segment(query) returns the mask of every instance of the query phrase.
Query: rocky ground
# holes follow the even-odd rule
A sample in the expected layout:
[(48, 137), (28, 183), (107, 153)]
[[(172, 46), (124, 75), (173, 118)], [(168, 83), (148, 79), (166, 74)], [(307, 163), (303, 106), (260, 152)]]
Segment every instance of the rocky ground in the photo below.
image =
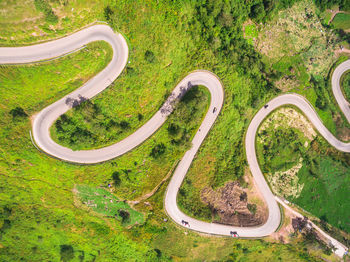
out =
[(249, 194), (248, 189), (244, 189), (240, 186), (239, 182), (228, 182), (226, 185), (214, 191), (212, 188), (207, 188), (203, 189), (201, 196), (202, 201), (210, 206), (212, 210), (213, 214), (213, 222), (220, 223), (237, 226), (256, 226), (264, 223), (266, 219), (266, 214), (264, 209), (262, 205), (257, 205), (248, 201)]

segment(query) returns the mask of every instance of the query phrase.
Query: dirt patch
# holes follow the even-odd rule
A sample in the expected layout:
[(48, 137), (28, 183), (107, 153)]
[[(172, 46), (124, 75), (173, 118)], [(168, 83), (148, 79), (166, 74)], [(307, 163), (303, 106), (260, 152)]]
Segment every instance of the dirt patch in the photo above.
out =
[(289, 76), (285, 76), (283, 77), (279, 80), (275, 82), (276, 87), (281, 90), (281, 91), (286, 92), (290, 90), (299, 86), (300, 84), (300, 82), (296, 79), (297, 78), (293, 75)]
[(248, 201), (249, 195), (248, 189), (244, 189), (240, 186), (239, 182), (227, 182), (224, 186), (214, 191), (212, 188), (206, 188), (202, 190), (201, 196), (201, 200), (205, 203), (209, 205), (212, 211), (213, 217), (213, 222), (236, 226), (255, 226), (263, 224), (266, 221), (267, 217), (265, 210), (265, 208), (250, 201)]
[(289, 211), (290, 210), (284, 209), (284, 219), (283, 224), (279, 230), (270, 235), (270, 236), (272, 239), (277, 240), (282, 243), (289, 243), (291, 239), (290, 238), (291, 233), (295, 232), (294, 231), (292, 224), (292, 219), (294, 219), (297, 217)]
[(340, 140), (345, 141), (349, 141), (350, 139), (350, 129), (346, 127), (342, 127), (343, 125), (343, 121), (340, 115), (341, 114), (337, 114), (334, 119), (336, 124), (337, 130), (337, 136), (338, 136)]

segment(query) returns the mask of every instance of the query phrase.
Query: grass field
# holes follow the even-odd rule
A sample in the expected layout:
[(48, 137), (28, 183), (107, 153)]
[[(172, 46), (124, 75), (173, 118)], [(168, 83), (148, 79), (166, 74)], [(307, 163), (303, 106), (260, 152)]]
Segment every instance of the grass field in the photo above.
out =
[[(273, 191), (334, 226), (349, 233), (350, 229), (348, 222), (350, 202), (347, 196), (350, 183), (349, 175), (350, 165), (350, 160), (348, 154), (337, 152), (335, 149), (329, 148), (329, 144), (320, 136), (310, 135), (310, 131), (300, 129), (301, 124), (294, 124), (299, 127), (288, 126), (288, 115), (282, 116), (281, 111), (277, 111), (270, 116), (273, 120), (268, 123), (262, 131), (260, 127), (257, 145), (258, 158), (263, 172), (267, 178)], [(300, 115), (298, 122), (294, 123), (301, 123), (302, 116)], [(281, 115), (279, 119), (273, 116), (277, 114)]]
[[(113, 182), (113, 174), (119, 173), (120, 182), (114, 189), (114, 195), (121, 200), (133, 200), (150, 191), (159, 183), (185, 151), (206, 110), (209, 97), (203, 88), (196, 88), (193, 96), (181, 103), (165, 125), (148, 140), (137, 148), (119, 158), (99, 165), (83, 166), (69, 164), (51, 158), (37, 151), (30, 141), (29, 132), (31, 128), (30, 117), (78, 86), (95, 74), (109, 61), (108, 47), (100, 43), (64, 58), (34, 66), (5, 66), (1, 68), (0, 83), (2, 87), (0, 113), (0, 261), (32, 260), (37, 261), (53, 260), (72, 261), (112, 260), (159, 261), (177, 260), (216, 261), (251, 258), (257, 261), (316, 261), (314, 250), (305, 250), (303, 243), (297, 242), (286, 245), (258, 240), (240, 240), (203, 236), (179, 228), (170, 221), (164, 222), (163, 202), (166, 184), (145, 203), (135, 206), (136, 210), (148, 215), (143, 226), (124, 227), (119, 220), (91, 214), (87, 209), (75, 207), (73, 190), (76, 185), (85, 185), (94, 188), (104, 187)], [(127, 38), (130, 50), (130, 65), (112, 86), (91, 101), (107, 111), (105, 120), (113, 114), (120, 122), (142, 113), (145, 121), (164, 102), (164, 97), (188, 72), (199, 68), (211, 70), (219, 76), (225, 87), (225, 102), (223, 110), (201, 149), (188, 175), (195, 187), (210, 185), (218, 187), (243, 175), (245, 163), (242, 138), (251, 118), (256, 110), (275, 94), (273, 89), (268, 89), (258, 66), (260, 60), (251, 58), (252, 66), (246, 68), (237, 62), (238, 52), (234, 51), (228, 55), (214, 49), (205, 39), (197, 27), (202, 16), (198, 15), (200, 9), (196, 3), (141, 1), (108, 1), (113, 13), (111, 21)], [(59, 21), (46, 34), (40, 35), (41, 26), (50, 26), (44, 14), (37, 10), (33, 1), (21, 6), (19, 1), (2, 1), (0, 10), (7, 10), (5, 19), (1, 19), (1, 45), (17, 45), (58, 36), (104, 17), (104, 9), (107, 5), (107, 1), (79, 1), (49, 2)], [(98, 140), (99, 145), (83, 142), (79, 146), (96, 147), (120, 139), (122, 136)], [(248, 9), (231, 8), (243, 16), (239, 19), (227, 19), (233, 23), (240, 23)], [(68, 113), (73, 119), (87, 116), (77, 111)], [(169, 134), (170, 124), (179, 125), (177, 133)], [(13, 114), (15, 107), (21, 107), (25, 112)], [(68, 19), (64, 19), (59, 10), (66, 10)], [(243, 56), (249, 58), (253, 51), (247, 51)], [(244, 4), (240, 3), (235, 7), (246, 8)], [(153, 52), (153, 59), (144, 56)], [(131, 130), (136, 127), (130, 120)], [(249, 75), (253, 71), (257, 71), (258, 75)], [(32, 29), (38, 31), (34, 37)], [(241, 29), (241, 24), (233, 24)]]
[[(124, 226), (131, 226), (137, 224), (144, 224), (145, 219), (143, 214), (133, 209), (125, 202), (120, 200), (114, 195), (110, 192), (103, 188), (94, 188), (89, 186), (83, 185), (76, 185), (75, 189), (78, 199), (86, 206), (93, 211), (104, 216), (109, 217), (113, 217), (118, 220), (121, 221)], [(130, 215), (128, 216), (122, 217), (120, 212), (121, 210), (125, 211)]]
[(342, 90), (344, 95), (348, 102), (349, 100), (350, 102), (350, 72), (345, 73), (342, 77), (341, 82), (342, 80), (341, 84)]
[(313, 160), (317, 166), (313, 173), (306, 167), (301, 168), (298, 174), (300, 181), (304, 186), (303, 190), (300, 196), (292, 201), (318, 217), (336, 227), (347, 232), (350, 232), (350, 226), (347, 219), (350, 214), (350, 201), (348, 201), (348, 197), (350, 181), (350, 165), (329, 156), (323, 157), (318, 156)]
[[(88, 24), (99, 20), (103, 20), (103, 6), (109, 1), (84, 0), (62, 1), (30, 0), (11, 0), (7, 1), (0, 1), (0, 46), (9, 46), (27, 44), (50, 39), (54, 37), (62, 36), (66, 34), (79, 29)], [(53, 11), (53, 16), (57, 18), (50, 19), (43, 11), (42, 3)]]
[(350, 14), (348, 13), (338, 13), (334, 18), (331, 24), (335, 27), (333, 28), (346, 30), (350, 29)]
[(252, 44), (253, 46), (254, 42), (254, 41), (258, 36), (257, 28), (255, 24), (247, 24), (249, 25), (245, 25), (244, 30), (245, 38), (247, 39), (248, 43)]

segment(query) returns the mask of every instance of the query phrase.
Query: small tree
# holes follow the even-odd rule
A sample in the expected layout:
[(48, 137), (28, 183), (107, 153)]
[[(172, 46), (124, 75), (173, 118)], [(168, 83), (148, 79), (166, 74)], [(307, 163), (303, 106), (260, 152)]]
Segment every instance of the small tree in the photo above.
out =
[(121, 174), (117, 171), (115, 171), (114, 173), (113, 171), (112, 177), (115, 186), (119, 186), (121, 182), (120, 175)]
[(164, 153), (166, 149), (165, 145), (162, 143), (158, 144), (152, 149), (152, 150), (150, 154), (150, 156), (154, 157), (152, 158), (157, 158), (161, 155), (164, 154)]
[(170, 123), (167, 129), (168, 129), (168, 132), (170, 135), (174, 135), (173, 136), (178, 134), (180, 129), (180, 128), (177, 124), (171, 123)]
[(144, 56), (146, 61), (149, 63), (150, 63), (154, 62), (155, 58), (155, 56), (153, 52), (148, 50), (146, 51)]
[(126, 223), (130, 221), (130, 215), (128, 211), (121, 209), (119, 209), (118, 212), (119, 215), (122, 219), (122, 223)]
[(60, 251), (61, 261), (66, 262), (70, 261), (70, 260), (74, 259), (75, 255), (74, 257), (74, 250), (72, 246), (70, 245), (60, 245)]
[(106, 6), (104, 9), (104, 16), (107, 21), (110, 22), (111, 18), (114, 13), (110, 7), (111, 6)]
[(27, 115), (23, 109), (24, 108), (18, 107), (15, 108), (11, 110), (10, 111), (9, 113), (11, 114), (13, 118), (22, 117), (27, 117)]
[(254, 216), (257, 210), (257, 206), (254, 204), (247, 204), (247, 207), (250, 212), (251, 212)]
[(131, 126), (130, 125), (127, 121), (124, 120), (120, 122), (119, 125), (122, 129), (127, 129)]

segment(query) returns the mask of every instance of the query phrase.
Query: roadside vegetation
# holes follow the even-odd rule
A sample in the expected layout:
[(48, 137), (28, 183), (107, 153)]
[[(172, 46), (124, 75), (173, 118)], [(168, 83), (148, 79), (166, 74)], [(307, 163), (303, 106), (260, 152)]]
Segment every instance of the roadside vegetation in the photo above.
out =
[[(63, 58), (33, 66), (2, 66), (0, 81), (2, 87), (0, 114), (0, 233), (0, 260), (13, 261), (28, 258), (39, 261), (54, 258), (64, 261), (119, 260), (155, 261), (180, 260), (229, 260), (245, 257), (260, 260), (310, 261), (317, 260), (312, 249), (306, 250), (303, 243), (297, 242), (285, 245), (258, 240), (239, 240), (228, 238), (203, 237), (193, 232), (187, 232), (168, 221), (163, 206), (166, 183), (150, 198), (134, 207), (136, 211), (145, 214), (145, 223), (129, 228), (124, 226), (121, 220), (93, 214), (85, 208), (75, 208), (73, 188), (77, 185), (84, 185), (92, 189), (111, 186), (117, 201), (133, 200), (149, 192), (159, 183), (188, 148), (192, 137), (206, 111), (209, 99), (207, 91), (201, 87), (195, 87), (187, 94), (164, 126), (142, 145), (119, 158), (99, 165), (81, 166), (61, 162), (37, 151), (28, 136), (31, 128), (30, 118), (37, 112), (79, 86), (103, 68), (110, 58), (108, 46), (100, 43)], [(225, 88), (225, 104), (217, 122), (206, 139), (187, 177), (193, 183), (187, 189), (186, 202), (192, 205), (183, 207), (188, 214), (193, 215), (192, 207), (201, 200), (195, 193), (208, 186), (217, 189), (230, 180), (241, 180), (246, 166), (242, 138), (252, 116), (263, 104), (278, 93), (271, 81), (270, 72), (253, 46), (244, 39), (242, 24), (249, 19), (257, 23), (268, 21), (280, 10), (291, 5), (282, 1), (273, 1), (265, 7), (261, 0), (247, 5), (244, 1), (227, 3), (223, 1), (207, 1), (186, 3), (169, 1), (141, 1), (46, 1), (46, 8), (36, 9), (34, 1), (29, 1), (26, 9), (16, 1), (2, 1), (0, 10), (7, 10), (0, 23), (1, 45), (16, 45), (61, 36), (95, 20), (104, 20), (126, 36), (130, 50), (130, 63), (119, 78), (105, 92), (66, 114), (73, 123), (61, 122), (63, 131), (55, 124), (52, 131), (56, 140), (74, 149), (100, 147), (117, 141), (128, 135), (156, 112), (175, 85), (189, 72), (198, 68), (211, 70), (219, 76)], [(73, 139), (78, 121), (95, 139)], [(106, 138), (96, 131), (97, 123), (102, 125), (111, 120), (117, 123), (109, 129), (103, 127)], [(96, 119), (90, 116), (96, 114)]]
[(10, 1), (0, 1), (0, 46), (6, 46), (25, 45), (62, 36), (77, 30), (95, 21), (103, 20), (103, 10), (104, 4), (108, 1), (78, 0), (71, 1), (63, 0), (52, 1), (48, 0), (10, 0)]
[[(54, 140), (55, 138), (58, 143), (76, 150), (87, 149), (106, 146), (117, 142), (134, 132), (139, 127), (152, 117), (153, 112), (149, 109), (147, 115), (142, 114), (137, 107), (127, 109), (133, 102), (132, 96), (126, 96), (124, 91), (113, 90), (114, 93), (118, 93), (118, 95), (109, 98), (110, 103), (106, 103), (105, 96), (101, 99), (87, 100), (76, 107), (68, 113), (61, 116), (52, 127)], [(169, 122), (167, 125), (169, 140), (165, 146), (164, 142), (159, 144), (152, 150), (151, 155), (155, 158), (163, 154), (167, 147), (173, 148), (177, 146), (187, 148), (190, 146), (190, 140), (196, 130), (196, 126), (200, 123), (209, 103), (210, 95), (208, 91), (203, 87), (193, 87), (183, 98), (173, 114), (169, 118)], [(127, 113), (115, 112), (117, 108), (122, 110)], [(166, 93), (161, 101), (162, 103), (167, 97), (168, 93)], [(123, 106), (120, 106), (120, 101), (122, 101)], [(154, 110), (158, 110), (159, 106)]]
[(332, 22), (332, 24), (336, 29), (349, 30), (350, 28), (350, 13), (338, 13), (334, 18)]
[(350, 102), (350, 72), (346, 72), (343, 76), (341, 80), (342, 81), (341, 83), (341, 87), (344, 95), (348, 102), (349, 100)]
[[(350, 183), (350, 159), (348, 154), (339, 152), (330, 146), (319, 134), (317, 136), (310, 123), (305, 123), (306, 119), (303, 115), (292, 108), (283, 108), (272, 113), (262, 125), (259, 130), (259, 134), (257, 140), (257, 149), (258, 157), (262, 171), (270, 185), (271, 189), (277, 194), (298, 205), (312, 214), (320, 218), (322, 221), (349, 233), (350, 229), (347, 218), (350, 216), (350, 202), (347, 196)], [(295, 120), (291, 121), (291, 114), (295, 115)]]

